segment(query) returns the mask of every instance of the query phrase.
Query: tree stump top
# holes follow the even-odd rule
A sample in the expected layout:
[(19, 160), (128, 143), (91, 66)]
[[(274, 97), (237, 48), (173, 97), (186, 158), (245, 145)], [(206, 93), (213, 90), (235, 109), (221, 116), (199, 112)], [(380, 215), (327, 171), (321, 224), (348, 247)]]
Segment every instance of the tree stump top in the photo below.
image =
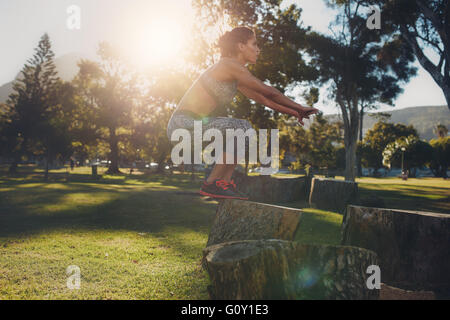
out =
[(357, 184), (357, 182), (348, 180), (344, 180), (329, 178), (313, 178), (313, 180), (326, 181), (338, 182), (345, 183)]
[(239, 240), (277, 239), (288, 240), (293, 240), (299, 224), (302, 213), (302, 210), (280, 206), (249, 201), (230, 199), (223, 200), (217, 209), (216, 216), (208, 238), (207, 246), (209, 246), (224, 242)]
[[(417, 215), (421, 216), (437, 218), (450, 219), (450, 214), (440, 213), (422, 211), (418, 211), (408, 210), (398, 209), (380, 208), (370, 207), (370, 209), (374, 209), (375, 210), (367, 211), (365, 210), (363, 214), (364, 215), (368, 216), (369, 215), (380, 213), (380, 211), (384, 211), (384, 212), (388, 211), (392, 213), (400, 213)], [(369, 207), (353, 205), (348, 205), (355, 208), (357, 208), (360, 210), (366, 209)]]
[(210, 292), (212, 299), (378, 299), (379, 290), (370, 290), (366, 285), (366, 281), (369, 276), (366, 272), (367, 268), (372, 265), (378, 265), (377, 255), (372, 251), (358, 247), (317, 244), (301, 244), (296, 242), (276, 239), (267, 239), (263, 240), (253, 240), (231, 241), (210, 246), (203, 250), (203, 259), (202, 264), (209, 274), (212, 285)]

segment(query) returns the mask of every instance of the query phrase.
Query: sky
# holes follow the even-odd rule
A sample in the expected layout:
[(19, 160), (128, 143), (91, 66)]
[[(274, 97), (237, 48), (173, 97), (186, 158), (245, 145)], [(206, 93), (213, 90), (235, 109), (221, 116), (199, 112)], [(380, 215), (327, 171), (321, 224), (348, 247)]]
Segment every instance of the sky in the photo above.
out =
[[(79, 52), (95, 60), (99, 41), (107, 41), (120, 44), (128, 51), (137, 64), (147, 65), (151, 62), (161, 64), (168, 60), (173, 59), (183, 47), (183, 32), (187, 31), (194, 20), (194, 11), (191, 7), (190, 0), (30, 0), (0, 0), (0, 38), (4, 44), (0, 54), (0, 86), (12, 80), (22, 68), (27, 59), (31, 58), (41, 37), (46, 31), (49, 35), (56, 57), (73, 52)], [(384, 111), (394, 110), (414, 106), (446, 105), (442, 91), (427, 72), (416, 62), (419, 74), (403, 87), (404, 91), (395, 102), (396, 109), (385, 106), (377, 110)], [(294, 3), (303, 9), (302, 20), (304, 24), (319, 32), (328, 33), (328, 26), (333, 17), (333, 12), (319, 0), (283, 0), (282, 7)], [(76, 5), (80, 10), (80, 29), (69, 29), (67, 23), (75, 12), (66, 10), (72, 5)], [(316, 106), (326, 114), (337, 113), (338, 109), (332, 102), (321, 99)], [(157, 30), (166, 30), (162, 37), (155, 36)], [(172, 12), (170, 18), (163, 15), (169, 8)], [(304, 102), (300, 96), (294, 99), (299, 103)], [(165, 44), (156, 47), (155, 43)], [(152, 51), (153, 57), (147, 53)]]

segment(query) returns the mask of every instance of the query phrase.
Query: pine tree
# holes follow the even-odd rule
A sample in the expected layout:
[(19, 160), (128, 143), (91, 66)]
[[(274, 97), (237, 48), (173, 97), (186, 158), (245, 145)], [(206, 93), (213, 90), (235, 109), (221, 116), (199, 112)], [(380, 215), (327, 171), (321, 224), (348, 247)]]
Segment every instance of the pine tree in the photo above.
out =
[(47, 165), (46, 176), (47, 177), (49, 154), (49, 139), (51, 136), (50, 123), (55, 115), (55, 110), (53, 107), (57, 101), (57, 92), (60, 82), (53, 59), (55, 55), (51, 49), (51, 43), (48, 35), (46, 32), (41, 38), (39, 43), (32, 58), (27, 60), (18, 78), (13, 84), (13, 92), (9, 97), (7, 104), (9, 108), (7, 117), (11, 120), (5, 130), (7, 137), (10, 152), (13, 156), (14, 160), (9, 169), (10, 172), (16, 172), (18, 164), (23, 156), (34, 154), (41, 152), (46, 154)]

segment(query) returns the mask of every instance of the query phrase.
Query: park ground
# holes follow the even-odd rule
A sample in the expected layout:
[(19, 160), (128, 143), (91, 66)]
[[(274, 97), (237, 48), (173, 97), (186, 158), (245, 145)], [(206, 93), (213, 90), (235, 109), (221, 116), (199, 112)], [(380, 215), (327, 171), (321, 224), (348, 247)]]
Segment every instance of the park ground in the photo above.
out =
[[(98, 181), (90, 177), (90, 168), (80, 167), (71, 172), (67, 181), (66, 169), (52, 170), (48, 182), (43, 182), (43, 170), (25, 166), (19, 168), (19, 174), (12, 176), (6, 174), (7, 167), (0, 167), (0, 299), (208, 299), (207, 288), (209, 281), (207, 274), (201, 267), (202, 250), (206, 244), (218, 202), (197, 194), (204, 173), (196, 173), (193, 183), (190, 173), (158, 174), (127, 174), (112, 176), (104, 175)], [(382, 198), (386, 207), (409, 210), (450, 213), (450, 181), (439, 178), (425, 178), (402, 180), (398, 178), (365, 178), (357, 179), (362, 198)], [(305, 201), (276, 204), (304, 210), (304, 217), (294, 240), (304, 243), (340, 244), (342, 214), (309, 208)], [(72, 265), (79, 266), (81, 274), (80, 289), (68, 289), (66, 269)], [(99, 175), (107, 169), (99, 167)]]

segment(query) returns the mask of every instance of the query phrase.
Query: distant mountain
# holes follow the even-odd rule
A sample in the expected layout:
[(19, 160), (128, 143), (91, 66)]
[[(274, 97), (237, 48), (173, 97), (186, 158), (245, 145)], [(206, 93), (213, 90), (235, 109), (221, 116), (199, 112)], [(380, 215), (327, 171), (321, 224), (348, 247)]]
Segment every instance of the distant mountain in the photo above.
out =
[(5, 103), (9, 96), (13, 91), (13, 83), (12, 81), (0, 86), (0, 103)]
[[(78, 72), (78, 68), (77, 64), (80, 59), (87, 59), (88, 57), (82, 53), (73, 52), (68, 54), (63, 55), (54, 59), (56, 69), (60, 78), (66, 81), (71, 81)], [(0, 86), (0, 103), (5, 103), (12, 91), (13, 85), (13, 81), (12, 81)], [(14, 79), (15, 81), (21, 73), (20, 74), (20, 70)]]
[[(417, 131), (421, 139), (428, 141), (437, 137), (433, 131), (438, 124), (446, 125), (450, 132), (450, 111), (447, 106), (422, 106), (420, 107), (411, 107), (388, 112), (384, 111), (382, 112), (391, 114), (391, 117), (388, 122), (391, 123), (401, 123), (407, 125), (412, 124)], [(363, 136), (378, 121), (367, 114), (363, 118)], [(325, 118), (329, 121), (333, 122), (338, 120), (342, 121), (341, 115), (325, 115)]]

